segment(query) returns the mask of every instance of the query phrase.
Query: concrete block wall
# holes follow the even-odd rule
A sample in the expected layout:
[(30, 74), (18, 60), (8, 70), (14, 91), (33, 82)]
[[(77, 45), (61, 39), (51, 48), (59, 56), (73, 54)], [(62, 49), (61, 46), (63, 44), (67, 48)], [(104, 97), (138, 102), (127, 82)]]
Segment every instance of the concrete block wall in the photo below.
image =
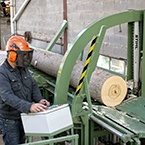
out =
[[(45, 49), (56, 33), (60, 27), (63, 21), (63, 0), (31, 0), (29, 4), (17, 22), (17, 33), (23, 35), (25, 31), (31, 31), (32, 35), (34, 39), (31, 44), (32, 45)], [(67, 9), (68, 31), (68, 43), (71, 43), (74, 39), (83, 29), (94, 21), (106, 16), (124, 11), (131, 9), (145, 9), (145, 1), (141, 0), (67, 0)], [(123, 25), (114, 27), (108, 30), (107, 34), (104, 39), (100, 53), (105, 55), (112, 56), (118, 58), (122, 58), (126, 59), (127, 41), (126, 36), (127, 38), (127, 29), (125, 24)], [(23, 2), (16, 0), (16, 10), (19, 9)], [(61, 38), (57, 42), (61, 44)], [(62, 47), (60, 44), (54, 47)]]
[[(63, 21), (63, 0), (59, 0), (59, 4), (57, 0), (42, 0), (44, 1), (38, 0), (32, 0), (28, 5), (21, 16), (17, 23), (17, 33), (23, 35), (25, 31), (31, 31), (32, 35), (32, 37), (38, 40), (33, 42), (40, 47), (45, 48), (52, 39), (55, 34), (61, 25)], [(18, 10), (20, 8), (24, 1), (16, 1), (16, 9)], [(60, 40), (59, 41), (60, 43)]]

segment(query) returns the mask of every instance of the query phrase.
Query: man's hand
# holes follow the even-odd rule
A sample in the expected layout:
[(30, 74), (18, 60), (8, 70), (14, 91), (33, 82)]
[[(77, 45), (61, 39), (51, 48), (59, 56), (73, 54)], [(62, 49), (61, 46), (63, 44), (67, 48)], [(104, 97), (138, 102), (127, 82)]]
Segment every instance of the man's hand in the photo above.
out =
[(44, 105), (40, 103), (33, 103), (30, 108), (30, 112), (33, 113), (40, 112), (41, 111), (45, 111), (46, 109), (46, 105)]
[(45, 99), (43, 99), (38, 102), (46, 106), (50, 106), (50, 102), (49, 102)]

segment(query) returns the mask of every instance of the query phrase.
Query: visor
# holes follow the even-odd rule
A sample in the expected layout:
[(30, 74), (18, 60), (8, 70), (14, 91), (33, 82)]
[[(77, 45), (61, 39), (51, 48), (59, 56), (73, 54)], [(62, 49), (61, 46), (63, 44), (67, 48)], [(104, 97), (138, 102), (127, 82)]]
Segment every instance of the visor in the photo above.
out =
[(17, 55), (16, 64), (16, 66), (21, 67), (28, 67), (31, 63), (33, 55), (33, 51), (35, 50), (32, 49), (28, 51), (24, 51), (18, 50), (16, 51)]

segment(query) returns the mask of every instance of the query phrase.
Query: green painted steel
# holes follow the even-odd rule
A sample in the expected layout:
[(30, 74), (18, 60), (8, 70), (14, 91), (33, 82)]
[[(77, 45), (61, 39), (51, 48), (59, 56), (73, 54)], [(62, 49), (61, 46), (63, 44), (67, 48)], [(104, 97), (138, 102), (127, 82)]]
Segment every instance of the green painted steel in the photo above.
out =
[[(145, 97), (136, 97), (136, 98), (129, 100), (128, 100), (125, 102), (116, 107), (116, 109), (122, 111), (122, 112), (126, 112), (126, 114), (127, 114), (133, 118), (135, 118), (139, 121), (145, 124), (145, 117), (144, 113), (145, 105)], [(137, 128), (138, 128), (136, 124), (135, 126)], [(140, 130), (139, 128), (140, 132), (142, 129)]]
[[(116, 119), (117, 117), (121, 120), (121, 114), (119, 114), (118, 110), (114, 110), (118, 113), (118, 116), (115, 118), (113, 118), (114, 122), (110, 121), (110, 117), (109, 119), (108, 116), (98, 115), (94, 111), (92, 116), (91, 116), (92, 112), (89, 106), (87, 110), (82, 107), (83, 100), (89, 96), (91, 96), (87, 94), (89, 93), (88, 88), (88, 84), (92, 73), (96, 67), (102, 42), (107, 29), (112, 27), (116, 25), (119, 25), (124, 23), (128, 23), (128, 58), (127, 63), (128, 69), (128, 73), (126, 77), (127, 80), (133, 79), (133, 59), (132, 50), (133, 42), (132, 38), (133, 34), (133, 23), (137, 21), (141, 22), (143, 21), (143, 17), (144, 11), (136, 10), (131, 10), (129, 11), (120, 13), (112, 15), (96, 21), (94, 22), (82, 31), (70, 45), (69, 48), (65, 54), (61, 63), (56, 82), (54, 101), (54, 104), (62, 103), (61, 104), (68, 102), (68, 94), (67, 96), (68, 91), (70, 78), (73, 67), (80, 54), (81, 54), (86, 46), (91, 40), (93, 36), (97, 36), (97, 39), (94, 51), (93, 51), (90, 63), (89, 64), (87, 73), (85, 77), (85, 82), (79, 94), (76, 97), (74, 93), (73, 101), (71, 105), (72, 113), (74, 121), (81, 120), (83, 125), (82, 131), (84, 135), (81, 135), (81, 138), (85, 138), (85, 142), (81, 141), (81, 145), (88, 145), (88, 140), (89, 136), (87, 131), (89, 130), (88, 127), (88, 121), (86, 121), (89, 115), (90, 116), (95, 120), (95, 119), (99, 118), (99, 121), (102, 121), (102, 125), (109, 127), (107, 129), (111, 126), (111, 131), (116, 130), (115, 134), (119, 133), (120, 137), (124, 143), (128, 142), (128, 141), (135, 145), (139, 143), (138, 138), (135, 139), (135, 135), (137, 132), (139, 133), (137, 129), (129, 126), (129, 128), (134, 130), (134, 133), (131, 131), (118, 124), (117, 120)], [(122, 116), (126, 123), (130, 123), (132, 119)], [(112, 117), (114, 117), (113, 111), (109, 112), (110, 111), (106, 112)], [(144, 126), (141, 124), (137, 126), (140, 130)], [(136, 121), (130, 125), (136, 125), (134, 124), (138, 122)], [(91, 103), (89, 99), (88, 102), (91, 106)], [(94, 136), (93, 134), (92, 132), (92, 136)], [(141, 131), (145, 132), (144, 130)], [(110, 124), (110, 126), (107, 125)], [(142, 135), (143, 137), (143, 132)]]
[(57, 33), (56, 33), (54, 37), (49, 44), (46, 49), (46, 50), (51, 51), (51, 50), (56, 43), (56, 42), (61, 35), (67, 27), (68, 25), (66, 20), (64, 20), (60, 28)]
[(105, 107), (107, 106), (93, 106), (93, 115), (90, 117), (94, 116), (95, 117), (94, 121), (99, 124), (103, 126), (105, 129), (105, 127), (112, 132), (116, 134), (121, 138), (123, 142), (127, 142), (130, 141), (135, 138), (145, 138), (145, 123), (144, 110), (145, 98), (143, 97), (136, 97), (121, 104), (115, 108)]
[[(102, 105), (92, 105), (89, 89), (88, 85), (93, 71), (95, 70), (97, 63), (101, 46), (107, 29), (120, 24), (127, 23), (128, 29), (128, 39), (127, 72), (127, 76), (123, 76), (126, 81), (133, 79), (133, 28), (134, 22), (139, 21), (142, 26), (140, 28), (145, 28), (145, 19), (144, 11), (140, 10), (128, 10), (130, 11), (123, 12), (109, 16), (94, 22), (83, 30), (70, 45), (64, 56), (60, 66), (56, 80), (40, 72), (38, 72), (34, 75), (39, 84), (39, 86), (46, 90), (44, 95), (46, 98), (47, 91), (52, 93), (54, 96), (53, 100), (54, 104), (64, 104), (69, 102), (70, 105), (75, 128), (80, 134), (80, 140), (79, 144), (84, 145), (93, 144), (94, 137), (100, 137), (112, 133), (116, 135), (121, 139), (124, 144), (128, 142), (132, 145), (140, 145), (140, 138), (145, 137), (145, 119), (144, 115), (145, 93), (145, 89), (143, 89), (145, 85), (145, 81), (142, 81), (142, 97), (135, 98), (135, 99), (124, 102), (116, 107), (112, 108), (106, 107)], [(83, 84), (78, 94), (75, 94), (75, 89), (70, 87), (69, 84), (72, 70), (74, 66), (76, 61), (85, 48), (91, 41), (94, 36), (96, 36), (96, 44), (94, 49), (91, 55), (90, 61), (87, 67), (87, 72), (83, 80)], [(142, 53), (145, 54), (145, 40), (142, 38), (145, 38), (145, 29), (143, 31), (143, 35), (140, 30), (141, 42), (140, 40)], [(106, 129), (104, 130), (99, 130), (95, 131), (96, 124)], [(145, 60), (143, 57), (143, 67), (145, 64)], [(142, 74), (145, 73), (145, 68), (144, 66)], [(145, 76), (142, 75), (142, 80), (145, 80)], [(84, 98), (87, 103), (88, 104), (84, 104)]]
[(24, 144), (20, 144), (23, 145), (43, 145), (52, 144), (64, 141), (69, 140), (74, 140), (74, 142), (75, 140), (74, 145), (78, 145), (78, 135), (69, 135), (67, 136), (61, 137), (49, 139), (38, 141), (28, 143)]
[(93, 23), (82, 31), (70, 45), (68, 50), (67, 51), (64, 56), (61, 64), (59, 69), (57, 78), (55, 91), (54, 102), (56, 104), (60, 103), (62, 104), (67, 102), (67, 95), (69, 84), (71, 73), (74, 65), (79, 56), (84, 49), (85, 47), (91, 40), (94, 35), (98, 36), (97, 43), (97, 44), (95, 47), (95, 49), (92, 55), (94, 56), (91, 60), (89, 67), (89, 71), (87, 75), (88, 82), (93, 71), (96, 67), (97, 62), (99, 54), (100, 49), (104, 35), (107, 29), (116, 25), (123, 24), (121, 23), (126, 23), (138, 21), (141, 21), (143, 16), (143, 11), (138, 11), (132, 10), (130, 11), (124, 12), (117, 14), (112, 15), (100, 20), (98, 20)]
[[(145, 72), (145, 66), (144, 68), (145, 64), (145, 57), (143, 57), (142, 60), (142, 67), (143, 65), (142, 70), (142, 96), (145, 97), (145, 74), (144, 76)], [(143, 25), (143, 43), (142, 41), (143, 47), (143, 56), (145, 53), (145, 12), (144, 10), (144, 14)]]

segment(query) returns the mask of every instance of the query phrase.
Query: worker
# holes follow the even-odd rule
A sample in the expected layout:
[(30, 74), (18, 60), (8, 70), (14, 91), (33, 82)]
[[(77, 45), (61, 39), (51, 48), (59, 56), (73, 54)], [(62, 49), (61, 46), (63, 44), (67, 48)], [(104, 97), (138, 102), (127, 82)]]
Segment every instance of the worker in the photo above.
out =
[(50, 105), (50, 104), (47, 100), (42, 97), (41, 92), (35, 81), (30, 74), (28, 68), (31, 62), (33, 53), (33, 49), (30, 48), (24, 38), (16, 35), (13, 35), (8, 41), (6, 47), (7, 53), (7, 57), (0, 67), (0, 129), (3, 135), (3, 140), (5, 144), (6, 145), (17, 145), (23, 143), (25, 143), (25, 136), (23, 127), (21, 119), (21, 113), (35, 113), (41, 111), (43, 111), (47, 108), (45, 107)]

